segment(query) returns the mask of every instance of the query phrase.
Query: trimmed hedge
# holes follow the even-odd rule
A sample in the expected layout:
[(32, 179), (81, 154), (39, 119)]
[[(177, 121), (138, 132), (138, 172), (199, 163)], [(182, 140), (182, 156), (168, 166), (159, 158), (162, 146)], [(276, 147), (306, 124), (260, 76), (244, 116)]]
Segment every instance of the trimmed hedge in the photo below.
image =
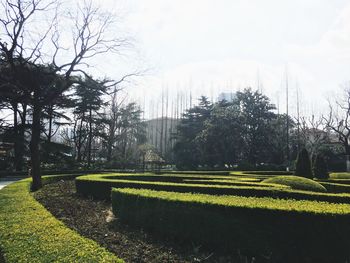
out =
[(263, 181), (264, 183), (271, 184), (279, 184), (289, 186), (293, 189), (298, 190), (310, 191), (319, 192), (327, 192), (327, 189), (319, 183), (310, 179), (302, 177), (294, 176), (275, 176), (277, 177), (270, 178)]
[(344, 172), (340, 173), (331, 173), (330, 175), (330, 179), (346, 179), (350, 180), (350, 173)]
[(219, 195), (241, 195), (248, 196), (256, 194), (266, 196), (277, 194), (279, 190), (288, 187), (282, 186), (275, 186), (264, 184), (253, 186), (245, 186), (239, 183), (239, 186), (235, 185), (223, 185), (179, 183), (183, 179), (192, 178), (190, 177), (173, 176), (141, 175), (142, 174), (129, 175), (119, 174), (121, 175), (114, 174), (108, 175), (88, 175), (79, 177), (75, 180), (77, 192), (84, 196), (89, 196), (98, 199), (105, 199), (109, 201), (112, 187), (124, 188), (147, 189), (164, 191), (185, 192), (190, 192)]
[(312, 260), (307, 262), (337, 262), (343, 260), (350, 255), (348, 248), (350, 244), (350, 207), (346, 204), (333, 204), (322, 202), (287, 200), (278, 200), (270, 198), (261, 198), (230, 196), (216, 196), (186, 193), (177, 193), (139, 189), (112, 189), (112, 203), (113, 211), (121, 221), (166, 236), (172, 236), (179, 239), (203, 244), (231, 251), (235, 249), (245, 250), (254, 255), (271, 255), (271, 262), (302, 262), (299, 260), (307, 258)]
[(161, 171), (160, 174), (167, 174), (190, 175), (220, 175), (225, 176), (229, 175), (230, 172), (228, 171), (173, 171), (167, 170), (169, 171)]
[[(28, 262), (125, 262), (101, 247), (95, 242), (81, 236), (76, 232), (68, 228), (61, 222), (54, 217), (40, 204), (35, 200), (29, 191), (30, 179), (26, 179), (11, 184), (0, 191), (0, 248), (7, 263)], [(51, 176), (49, 177), (43, 177), (43, 184), (55, 180), (65, 179), (67, 177), (61, 176)]]
[(255, 175), (270, 176), (287, 175), (293, 175), (293, 172), (287, 171), (245, 171), (243, 172), (230, 172), (231, 175)]
[(320, 184), (326, 188), (328, 192), (337, 193), (350, 193), (350, 185), (346, 184), (343, 184), (335, 183), (332, 181), (319, 181)]
[[(161, 191), (166, 191), (184, 193), (197, 193), (215, 195), (234, 195), (243, 196), (266, 197), (285, 199), (323, 201), (337, 203), (346, 203), (350, 204), (350, 194), (346, 193), (340, 194), (314, 192), (298, 190), (291, 190), (285, 186), (275, 187), (268, 187), (227, 185), (193, 184), (166, 182), (166, 180), (175, 179), (172, 176), (161, 176), (163, 181), (157, 182), (144, 180), (140, 181), (144, 176), (140, 174), (131, 175), (121, 174), (112, 174), (108, 175), (102, 174), (97, 174), (78, 177), (75, 182), (77, 191), (80, 195), (92, 197), (98, 199), (104, 199), (109, 200), (111, 195), (111, 187), (124, 188), (147, 189)], [(148, 174), (144, 178), (159, 178), (159, 176), (152, 176)], [(178, 176), (175, 180), (179, 180)]]

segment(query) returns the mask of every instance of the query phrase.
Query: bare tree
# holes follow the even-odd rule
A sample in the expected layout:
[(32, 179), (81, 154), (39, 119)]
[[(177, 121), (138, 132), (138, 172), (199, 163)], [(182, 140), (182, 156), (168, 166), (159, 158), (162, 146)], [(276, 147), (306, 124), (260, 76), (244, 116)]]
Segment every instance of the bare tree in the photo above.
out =
[[(32, 191), (41, 188), (40, 153), (40, 122), (44, 106), (49, 104), (58, 96), (66, 91), (79, 80), (78, 75), (90, 76), (84, 71), (88, 67), (87, 60), (101, 54), (109, 52), (120, 52), (121, 48), (127, 44), (127, 39), (117, 37), (109, 32), (115, 22), (113, 16), (97, 7), (93, 6), (92, 1), (84, 2), (83, 6), (78, 6), (75, 13), (71, 12), (68, 18), (64, 15), (64, 5), (58, 0), (4, 0), (1, 4), (4, 11), (0, 20), (3, 33), (0, 40), (0, 51), (4, 57), (4, 61), (12, 68), (16, 88), (29, 91), (31, 95), (32, 119), (30, 149), (31, 159)], [(36, 21), (43, 18), (44, 13), (50, 22), (46, 28), (42, 28), (39, 33), (30, 29)], [(66, 23), (70, 23), (74, 26), (71, 33), (71, 43), (65, 47), (62, 43), (67, 41), (67, 31), (62, 30), (67, 24), (62, 25), (62, 19)], [(46, 48), (50, 42), (51, 49)], [(26, 79), (21, 78), (25, 73)]]
[(326, 125), (333, 133), (337, 135), (339, 141), (344, 148), (345, 154), (346, 155), (347, 171), (350, 171), (350, 162), (349, 158), (350, 154), (350, 88), (345, 90), (345, 95), (343, 100), (337, 100), (333, 106), (329, 100), (329, 112), (328, 116), (324, 118)]
[(315, 156), (319, 150), (321, 146), (329, 142), (329, 136), (325, 122), (323, 116), (318, 118), (313, 115), (309, 118), (305, 117), (300, 117), (300, 138), (304, 148), (306, 147), (311, 156)]

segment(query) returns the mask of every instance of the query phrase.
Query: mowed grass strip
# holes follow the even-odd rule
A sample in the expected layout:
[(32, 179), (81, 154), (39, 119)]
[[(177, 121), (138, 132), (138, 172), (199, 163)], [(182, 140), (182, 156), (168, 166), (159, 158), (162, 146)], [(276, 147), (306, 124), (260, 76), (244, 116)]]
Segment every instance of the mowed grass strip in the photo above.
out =
[[(7, 263), (30, 262), (114, 262), (120, 263), (125, 262), (91, 240), (83, 237), (76, 232), (68, 228), (61, 222), (54, 217), (40, 204), (35, 200), (29, 190), (30, 182), (29, 178), (21, 181), (11, 184), (0, 191), (0, 247)], [(48, 180), (53, 180), (53, 177), (48, 177)], [(56, 180), (63, 177), (56, 176)]]

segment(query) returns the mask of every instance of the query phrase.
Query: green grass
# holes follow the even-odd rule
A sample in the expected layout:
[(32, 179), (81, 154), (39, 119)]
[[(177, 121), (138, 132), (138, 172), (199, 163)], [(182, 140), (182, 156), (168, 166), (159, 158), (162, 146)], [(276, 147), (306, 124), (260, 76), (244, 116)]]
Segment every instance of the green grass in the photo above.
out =
[(317, 192), (327, 192), (327, 189), (319, 183), (313, 180), (306, 178), (295, 176), (277, 176), (272, 178), (266, 179), (262, 182), (268, 184), (277, 184), (289, 186), (293, 189), (296, 190), (310, 191)]
[[(35, 200), (29, 190), (30, 182), (29, 178), (21, 181), (11, 184), (0, 191), (0, 247), (7, 263), (28, 262), (117, 262), (124, 262), (100, 246), (95, 242), (81, 236), (76, 232), (68, 228), (61, 222), (54, 217), (40, 204)], [(53, 181), (55, 177), (50, 176), (48, 180)], [(64, 177), (57, 176), (56, 180)], [(45, 176), (43, 180), (45, 183)]]

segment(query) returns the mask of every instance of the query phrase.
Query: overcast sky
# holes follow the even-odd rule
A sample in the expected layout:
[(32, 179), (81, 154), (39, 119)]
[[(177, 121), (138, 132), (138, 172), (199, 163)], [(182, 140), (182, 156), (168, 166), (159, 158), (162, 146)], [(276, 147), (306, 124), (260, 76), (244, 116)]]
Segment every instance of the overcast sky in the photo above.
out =
[[(121, 10), (124, 17), (124, 27), (135, 40), (135, 47), (137, 51), (137, 62), (123, 61), (134, 65), (139, 63), (140, 67), (149, 69), (146, 75), (137, 80), (137, 85), (127, 89), (130, 95), (136, 97), (157, 98), (162, 89), (169, 89), (169, 94), (176, 94), (176, 90), (191, 93), (194, 98), (204, 94), (215, 99), (219, 92), (235, 91), (249, 86), (256, 88), (259, 81), (260, 87), (275, 103), (279, 102), (282, 109), (285, 99), (284, 87), (286, 71), (288, 71), (292, 105), (297, 85), (301, 91), (302, 105), (307, 112), (320, 110), (332, 92), (339, 91), (350, 79), (350, 2), (346, 0), (189, 0), (134, 0), (114, 1), (100, 1), (112, 10)], [(103, 72), (111, 77), (117, 76), (117, 69), (107, 66)]]

